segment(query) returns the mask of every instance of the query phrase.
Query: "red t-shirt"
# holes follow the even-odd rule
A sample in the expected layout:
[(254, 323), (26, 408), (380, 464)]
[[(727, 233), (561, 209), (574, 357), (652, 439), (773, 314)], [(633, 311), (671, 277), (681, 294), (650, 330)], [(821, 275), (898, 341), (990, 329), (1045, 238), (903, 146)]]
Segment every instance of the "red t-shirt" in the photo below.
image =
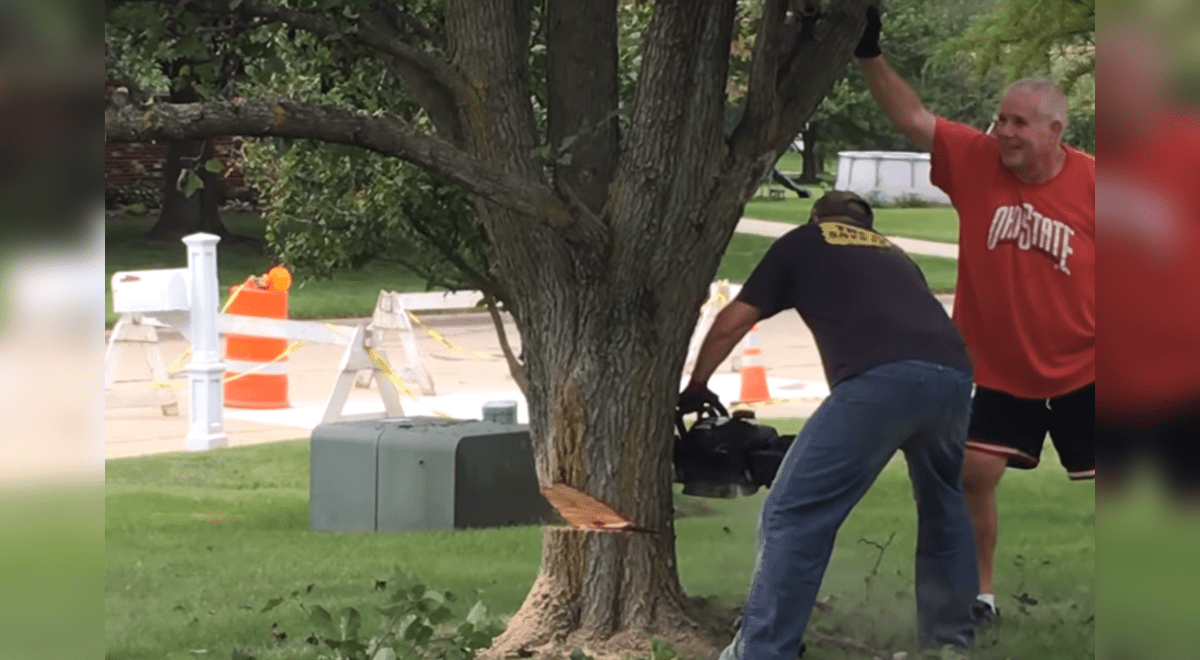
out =
[(1149, 136), (1124, 145), (1108, 144), (1098, 139), (1097, 154), (1104, 153), (1097, 198), (1099, 213), (1097, 230), (1102, 244), (1102, 267), (1099, 272), (1105, 333), (1097, 367), (1103, 378), (1097, 389), (1097, 412), (1102, 416), (1119, 416), (1129, 419), (1175, 413), (1200, 404), (1200, 114), (1174, 113), (1155, 125)]
[(996, 139), (970, 126), (938, 118), (931, 161), (931, 182), (949, 195), (960, 219), (959, 266), (953, 317), (973, 358), (977, 385), (1027, 398), (1053, 398), (1095, 381), (1095, 159), (1083, 152), (1069, 148), (1063, 170), (1049, 182), (1036, 185), (1023, 182), (1002, 164)]

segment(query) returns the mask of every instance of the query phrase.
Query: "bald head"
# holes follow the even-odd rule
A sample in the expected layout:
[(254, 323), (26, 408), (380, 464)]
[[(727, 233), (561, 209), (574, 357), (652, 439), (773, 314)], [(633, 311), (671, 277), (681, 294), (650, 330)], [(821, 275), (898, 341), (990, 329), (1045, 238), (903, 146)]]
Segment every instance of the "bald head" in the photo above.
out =
[(1005, 92), (1005, 98), (1014, 92), (1030, 94), (1039, 99), (1038, 107), (1042, 118), (1048, 122), (1055, 121), (1061, 122), (1064, 132), (1068, 122), (1068, 100), (1058, 84), (1051, 80), (1039, 77), (1029, 77), (1020, 79), (1008, 86)]

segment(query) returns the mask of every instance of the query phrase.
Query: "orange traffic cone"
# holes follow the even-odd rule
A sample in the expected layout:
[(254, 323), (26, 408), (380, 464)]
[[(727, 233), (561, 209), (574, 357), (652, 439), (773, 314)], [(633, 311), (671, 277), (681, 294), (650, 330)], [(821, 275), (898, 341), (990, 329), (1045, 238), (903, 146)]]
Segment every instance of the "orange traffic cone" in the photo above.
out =
[(766, 371), (760, 360), (761, 351), (758, 345), (757, 330), (756, 324), (747, 335), (740, 370), (741, 376), (740, 403), (757, 403), (771, 400), (768, 385)]

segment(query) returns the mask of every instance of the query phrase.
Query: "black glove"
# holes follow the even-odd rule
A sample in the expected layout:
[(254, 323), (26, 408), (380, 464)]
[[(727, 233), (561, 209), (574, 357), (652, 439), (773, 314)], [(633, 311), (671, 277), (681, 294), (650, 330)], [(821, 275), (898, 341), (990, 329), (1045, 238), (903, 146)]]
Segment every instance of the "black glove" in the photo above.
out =
[(701, 411), (707, 404), (716, 407), (720, 407), (720, 399), (716, 394), (703, 385), (690, 383), (680, 395), (677, 405), (677, 410), (680, 414), (684, 415)]
[(879, 39), (881, 31), (881, 19), (878, 9), (874, 6), (868, 6), (867, 11), (867, 22), (863, 33), (854, 53), (855, 58), (872, 58), (881, 55), (881, 50), (879, 44)]

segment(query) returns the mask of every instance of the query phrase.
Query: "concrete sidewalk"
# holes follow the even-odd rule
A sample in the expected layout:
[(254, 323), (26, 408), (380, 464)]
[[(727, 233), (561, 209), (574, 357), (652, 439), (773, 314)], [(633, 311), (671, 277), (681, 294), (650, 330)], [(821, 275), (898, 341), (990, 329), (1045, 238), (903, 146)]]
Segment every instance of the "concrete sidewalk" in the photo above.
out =
[[(279, 410), (242, 410), (225, 407), (224, 423), (230, 447), (309, 437), (336, 380), (342, 347), (307, 343), (288, 358), (290, 408)], [(524, 422), (524, 403), (503, 358), (485, 359), (453, 352), (417, 328), (417, 341), (433, 379), (437, 395), (416, 401), (402, 396), (406, 415), (429, 415), (436, 409), (457, 417), (479, 417), (484, 400), (518, 400)], [(759, 324), (759, 340), (773, 398), (803, 400), (757, 408), (759, 419), (808, 417), (828, 392), (820, 359), (811, 333), (795, 313), (784, 313)], [(104, 459), (183, 451), (188, 424), (188, 394), (183, 372), (171, 381), (182, 386), (176, 394), (179, 415), (165, 416), (158, 407), (105, 408)], [(424, 321), (454, 344), (472, 351), (500, 355), (495, 327), (486, 313), (423, 316)], [(353, 389), (345, 411), (354, 414), (384, 410), (374, 383), (368, 389)], [(727, 359), (712, 380), (713, 388), (726, 402), (736, 398), (741, 380)], [(140, 351), (129, 350), (124, 352), (117, 379), (149, 378), (149, 370)], [(185, 351), (186, 343), (177, 333), (163, 332), (159, 340), (163, 361), (169, 363)], [(390, 362), (397, 367), (405, 360), (398, 338), (393, 333), (383, 345)], [(113, 388), (120, 392), (145, 391), (146, 383), (119, 382)], [(511, 319), (506, 319), (506, 331), (515, 351), (520, 351), (519, 336)], [(342, 326), (368, 319), (330, 321)], [(948, 309), (953, 297), (939, 296)]]
[[(955, 244), (889, 236), (888, 239), (910, 254), (916, 254), (953, 259), (957, 259), (959, 247)], [(778, 238), (798, 226), (789, 223), (742, 218), (736, 228), (736, 232)]]

